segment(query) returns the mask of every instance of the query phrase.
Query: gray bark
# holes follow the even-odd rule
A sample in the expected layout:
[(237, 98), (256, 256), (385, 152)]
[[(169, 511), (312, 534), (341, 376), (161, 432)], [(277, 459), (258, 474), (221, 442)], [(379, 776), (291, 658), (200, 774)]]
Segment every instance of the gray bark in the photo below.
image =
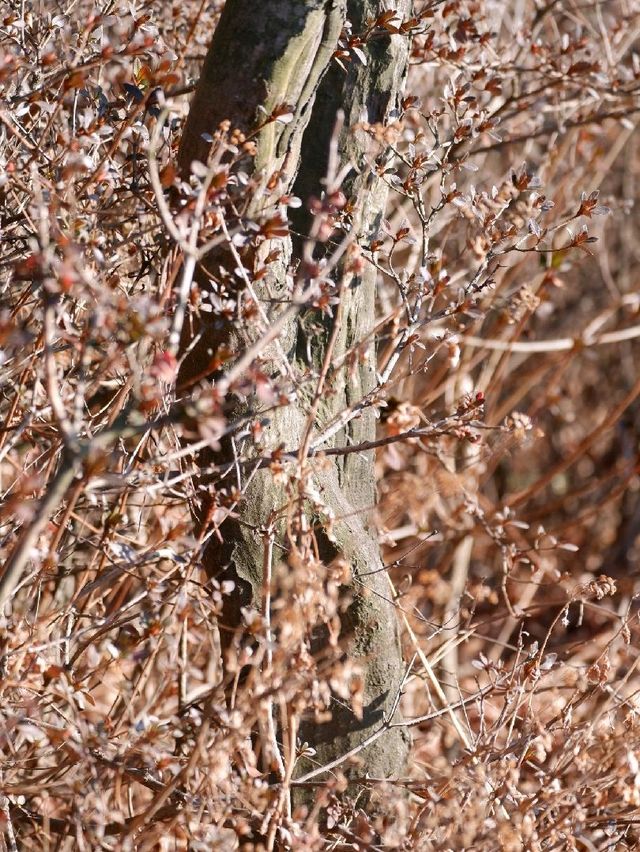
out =
[[(366, 44), (367, 66), (354, 59), (346, 73), (330, 60), (347, 13), (356, 33), (385, 9), (381, 0), (350, 0), (347, 11), (342, 0), (273, 0), (262, 5), (244, 0), (227, 0), (202, 72), (180, 150), (183, 168), (194, 159), (206, 160), (207, 146), (200, 134), (213, 131), (224, 118), (247, 132), (257, 125), (260, 104), (269, 112), (283, 102), (294, 106), (294, 120), (288, 125), (273, 123), (258, 133), (254, 169), (264, 189), (271, 173), (280, 169), (284, 186), (305, 200), (312, 194), (319, 195), (326, 170), (330, 140), (339, 110), (346, 116), (339, 141), (339, 157), (354, 168), (342, 189), (354, 203), (353, 225), (359, 241), (366, 245), (377, 229), (388, 197), (386, 187), (367, 164), (368, 140), (355, 126), (363, 120), (372, 123), (386, 120), (396, 107), (407, 67), (408, 38), (379, 33)], [(352, 657), (361, 660), (365, 674), (365, 705), (362, 720), (336, 701), (330, 721), (320, 725), (305, 722), (300, 735), (317, 749), (316, 761), (324, 764), (351, 750), (379, 727), (393, 706), (404, 671), (397, 622), (369, 513), (375, 501), (374, 453), (354, 453), (325, 463), (314, 472), (314, 485), (335, 517), (331, 538), (320, 535), (321, 556), (327, 561), (339, 553), (349, 562), (352, 574), (351, 603), (341, 625)], [(209, 574), (236, 581), (236, 592), (228, 597), (223, 615), (227, 628), (239, 624), (241, 607), (252, 604), (259, 608), (264, 558), (263, 541), (257, 533), (288, 499), (267, 468), (258, 472), (247, 488), (240, 519), (224, 523), (222, 544), (214, 542), (204, 556)], [(336, 361), (356, 343), (368, 340), (373, 326), (376, 272), (368, 266), (358, 279), (351, 278), (343, 292), (334, 355)], [(375, 346), (362, 347), (356, 368), (343, 367), (329, 376), (330, 393), (324, 394), (315, 419), (318, 431), (338, 413), (364, 399), (375, 383)], [(311, 352), (312, 367), (319, 372), (335, 319), (317, 315), (292, 320), (280, 337), (281, 347), (298, 376), (310, 369), (306, 354)], [(364, 771), (375, 778), (402, 774), (407, 752), (407, 735), (402, 728), (392, 728), (363, 751)], [(296, 404), (283, 407), (272, 414), (261, 444), (298, 448), (304, 435), (309, 401), (302, 393)], [(232, 326), (199, 328), (203, 339), (183, 364), (182, 381), (201, 373), (211, 351), (221, 342), (238, 353), (251, 342), (251, 333)], [(328, 442), (328, 447), (364, 442), (376, 437), (373, 408), (365, 408)], [(281, 241), (282, 255), (265, 286), (283, 299), (290, 295), (285, 272), (296, 247), (288, 239)], [(411, 0), (398, 0), (398, 16), (409, 17)], [(249, 212), (255, 214), (265, 202), (266, 189)], [(249, 457), (254, 450), (247, 440), (239, 451)], [(305, 228), (305, 216), (299, 216), (295, 226)], [(275, 376), (277, 353), (273, 350), (273, 372)], [(314, 335), (308, 342), (302, 329)], [(313, 767), (300, 765), (300, 773)]]

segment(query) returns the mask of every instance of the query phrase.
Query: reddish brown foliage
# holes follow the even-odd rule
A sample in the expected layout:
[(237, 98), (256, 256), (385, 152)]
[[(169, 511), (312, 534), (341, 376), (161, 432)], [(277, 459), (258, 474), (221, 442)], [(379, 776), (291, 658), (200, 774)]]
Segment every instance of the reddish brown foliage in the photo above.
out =
[[(5, 13), (0, 41), (2, 258), (0, 448), (2, 554), (16, 571), (1, 628), (2, 827), (7, 848), (109, 849), (233, 849), (242, 841), (296, 849), (367, 848), (520, 850), (635, 848), (640, 814), (640, 750), (637, 657), (639, 350), (636, 189), (640, 5), (634, 0), (594, 3), (473, 0), (416, 3), (415, 18), (403, 22), (390, 10), (361, 33), (343, 32), (334, 61), (362, 62), (370, 38), (413, 36), (412, 69), (402, 111), (389, 126), (361, 125), (371, 139), (371, 164), (393, 187), (391, 208), (375, 239), (349, 256), (350, 271), (370, 262), (379, 268), (379, 386), (366, 404), (379, 408), (379, 526), (406, 646), (407, 674), (401, 706), (414, 738), (407, 776), (390, 785), (370, 778), (394, 815), (375, 816), (341, 805), (342, 775), (317, 784), (317, 809), (286, 811), (271, 772), (305, 750), (304, 742), (274, 742), (270, 712), (292, 719), (311, 707), (320, 717), (332, 692), (358, 709), (361, 673), (332, 646), (320, 660), (308, 653), (311, 628), (322, 622), (337, 636), (345, 565), (299, 557), (287, 577), (273, 579), (271, 623), (255, 610), (245, 614), (257, 651), (238, 641), (226, 671), (250, 664), (250, 676), (236, 679), (233, 707), (224, 704), (216, 623), (226, 589), (204, 581), (198, 562), (203, 542), (242, 501), (238, 470), (211, 470), (217, 490), (205, 533), (196, 538), (190, 520), (194, 447), (214, 446), (231, 427), (221, 407), (225, 393), (256, 394), (265, 411), (244, 425), (258, 442), (269, 407), (294, 404), (296, 388), (265, 376), (260, 347), (239, 366), (220, 348), (205, 373), (228, 366), (227, 379), (175, 389), (179, 336), (188, 308), (253, 324), (268, 335), (250, 288), (280, 256), (277, 241), (289, 233), (290, 197), (255, 222), (242, 217), (253, 187), (241, 169), (253, 143), (230, 127), (212, 128), (213, 158), (183, 182), (174, 163), (189, 90), (216, 18), (215, 3), (79, 3), (68, 16), (34, 0)], [(318, 242), (345, 239), (352, 210), (339, 185), (312, 205)], [(192, 278), (197, 259), (218, 243), (234, 249), (238, 268), (220, 275), (214, 300), (202, 297)], [(302, 264), (305, 304), (332, 314), (339, 291), (322, 263)], [(294, 493), (305, 486), (308, 458), (295, 463), (295, 446), (262, 461)], [(325, 393), (358, 362), (358, 348), (328, 373)], [(328, 823), (320, 828), (319, 806), (328, 806)], [(320, 513), (322, 495), (306, 495)], [(267, 121), (287, 120), (285, 106)]]

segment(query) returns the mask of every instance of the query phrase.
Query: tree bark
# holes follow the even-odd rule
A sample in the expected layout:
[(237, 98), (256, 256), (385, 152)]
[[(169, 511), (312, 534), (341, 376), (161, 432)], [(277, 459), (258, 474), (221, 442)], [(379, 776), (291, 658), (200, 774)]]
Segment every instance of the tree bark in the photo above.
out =
[[(342, 187), (352, 206), (352, 226), (356, 243), (367, 245), (377, 231), (387, 200), (387, 188), (368, 161), (369, 138), (357, 125), (388, 121), (397, 107), (407, 67), (408, 37), (377, 30), (364, 46), (366, 66), (354, 58), (345, 71), (331, 60), (346, 16), (358, 34), (386, 8), (380, 0), (275, 0), (261, 5), (249, 0), (227, 0), (200, 78), (183, 137), (180, 155), (183, 170), (195, 159), (206, 161), (209, 146), (201, 134), (212, 134), (223, 119), (249, 133), (277, 107), (288, 103), (294, 116), (289, 124), (270, 123), (256, 132), (257, 152), (251, 170), (260, 187), (246, 214), (256, 216), (274, 200), (272, 175), (278, 173), (277, 194), (292, 192), (304, 200), (321, 194), (331, 142), (340, 110), (345, 116), (337, 142), (339, 162), (353, 167)], [(323, 765), (358, 746), (381, 725), (392, 710), (404, 672), (397, 621), (370, 516), (375, 500), (374, 456), (371, 452), (335, 456), (312, 468), (313, 485), (334, 519), (330, 536), (318, 535), (320, 555), (327, 562), (339, 554), (351, 566), (350, 605), (341, 625), (352, 658), (359, 660), (364, 670), (364, 707), (361, 719), (342, 703), (333, 702), (331, 720), (322, 724), (303, 723), (301, 738), (316, 747), (315, 761)], [(261, 438), (262, 452), (283, 445), (292, 450), (303, 445), (310, 406), (315, 413), (314, 435), (344, 410), (360, 405), (375, 386), (375, 343), (371, 338), (374, 320), (376, 270), (366, 263), (362, 272), (346, 275), (333, 316), (317, 313), (289, 322), (279, 336), (279, 347), (270, 348), (268, 369), (275, 377), (284, 354), (295, 376), (320, 373), (331, 338), (333, 361), (344, 365), (330, 372), (320, 404), (312, 408), (313, 382), (310, 393), (300, 389), (296, 403), (275, 409)], [(228, 629), (240, 624), (242, 606), (260, 606), (265, 558), (263, 531), (288, 499), (283, 486), (276, 484), (269, 468), (259, 470), (248, 483), (238, 517), (224, 522), (221, 541), (213, 539), (203, 558), (209, 575), (235, 581), (235, 591), (226, 598), (223, 618)], [(202, 335), (182, 365), (181, 382), (201, 374), (212, 352), (221, 342), (237, 354), (251, 344), (256, 333), (229, 323), (222, 331), (214, 325), (190, 329)], [(373, 777), (390, 777), (403, 772), (409, 739), (403, 728), (393, 727), (362, 752), (364, 771)], [(269, 265), (270, 275), (255, 287), (271, 319), (270, 305), (292, 297), (288, 271), (301, 245), (282, 237), (280, 260)], [(375, 408), (365, 403), (361, 412), (326, 441), (325, 447), (357, 444), (375, 438)], [(397, 0), (398, 18), (409, 18), (411, 0)], [(249, 457), (257, 452), (248, 437), (236, 450)], [(232, 459), (231, 447), (224, 447), (216, 460)], [(303, 214), (294, 222), (298, 230), (309, 226)], [(358, 344), (356, 359), (342, 358)], [(287, 547), (282, 528), (277, 530), (282, 546)], [(300, 774), (313, 767), (299, 765)], [(202, 465), (211, 459), (203, 453)]]

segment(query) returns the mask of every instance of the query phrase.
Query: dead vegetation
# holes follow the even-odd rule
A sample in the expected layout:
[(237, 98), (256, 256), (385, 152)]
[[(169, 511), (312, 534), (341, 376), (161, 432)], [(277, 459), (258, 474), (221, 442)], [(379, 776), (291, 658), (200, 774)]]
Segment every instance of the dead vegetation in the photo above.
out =
[[(175, 387), (180, 331), (190, 310), (262, 323), (247, 253), (289, 229), (276, 210), (251, 223), (235, 215), (252, 190), (241, 169), (250, 141), (216, 128), (218, 167), (181, 180), (175, 162), (188, 96), (216, 19), (216, 4), (81, 0), (68, 8), (37, 0), (7, 6), (0, 22), (1, 292), (0, 315), (0, 548), (2, 553), (0, 647), (0, 806), (5, 849), (352, 849), (595, 850), (637, 848), (640, 816), (640, 731), (637, 588), (640, 567), (638, 220), (637, 216), (640, 5), (634, 0), (591, 3), (475, 0), (417, 3), (415, 20), (405, 26), (391, 12), (365, 33), (344, 32), (336, 62), (360, 62), (366, 40), (391, 32), (413, 36), (412, 65), (402, 112), (389, 127), (369, 126), (372, 167), (384, 170), (392, 189), (390, 210), (377, 238), (350, 261), (379, 267), (378, 385), (368, 404), (379, 410), (377, 516), (390, 588), (402, 629), (406, 666), (400, 703), (413, 742), (406, 775), (392, 782), (360, 775), (386, 804), (383, 814), (344, 804), (342, 768), (358, 764), (358, 754), (344, 755), (325, 778), (319, 766), (295, 778), (295, 761), (314, 757), (295, 734), (306, 713), (321, 721), (331, 694), (358, 709), (361, 674), (336, 643), (312, 655), (311, 633), (321, 623), (336, 635), (343, 608), (344, 563), (322, 564), (310, 528), (285, 572), (269, 578), (266, 609), (245, 613), (246, 630), (228, 646), (227, 683), (223, 685), (217, 620), (227, 588), (205, 579), (198, 564), (204, 543), (243, 499), (242, 484), (257, 465), (267, 466), (296, 502), (302, 490), (322, 515), (322, 495), (309, 493), (308, 468), (293, 450), (210, 470), (217, 497), (202, 533), (192, 529), (194, 453), (244, 429), (258, 441), (269, 409), (294, 404), (296, 387), (272, 382), (263, 369), (267, 340), (226, 372), (225, 391), (259, 397), (263, 412), (240, 423), (227, 421), (215, 383)], [(206, 250), (223, 242), (238, 251), (238, 268), (222, 279), (214, 305), (194, 285), (193, 269)], [(350, 211), (338, 188), (314, 206), (318, 241), (346, 239)], [(300, 303), (331, 313), (337, 288), (321, 267)], [(344, 364), (331, 364), (326, 392), (357, 363), (358, 348)], [(291, 792), (312, 791), (304, 805)]]

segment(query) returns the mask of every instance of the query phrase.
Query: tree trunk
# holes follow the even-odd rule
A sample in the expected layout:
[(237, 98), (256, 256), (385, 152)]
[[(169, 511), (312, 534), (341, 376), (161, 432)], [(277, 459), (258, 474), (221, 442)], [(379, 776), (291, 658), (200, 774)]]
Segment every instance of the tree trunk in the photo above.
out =
[[(387, 121), (397, 106), (407, 66), (408, 38), (378, 29), (365, 41), (366, 66), (354, 57), (344, 72), (331, 58), (346, 16), (358, 35), (386, 8), (381, 0), (277, 0), (262, 4), (247, 0), (227, 0), (205, 62), (183, 137), (180, 155), (183, 170), (195, 159), (206, 161), (209, 146), (201, 134), (212, 134), (224, 119), (247, 133), (285, 103), (294, 115), (288, 124), (271, 121), (255, 134), (257, 152), (250, 171), (258, 186), (246, 216), (256, 216), (278, 197), (292, 192), (304, 200), (321, 194), (328, 165), (330, 145), (340, 110), (345, 116), (337, 141), (339, 165), (351, 164), (352, 170), (342, 187), (352, 207), (352, 228), (356, 244), (368, 245), (378, 229), (387, 198), (387, 189), (368, 161), (369, 137), (356, 125)], [(334, 702), (330, 722), (303, 724), (300, 738), (314, 745), (321, 766), (354, 748), (379, 727), (393, 708), (404, 670), (397, 624), (370, 514), (375, 500), (374, 460), (372, 451), (327, 457), (321, 464), (308, 460), (314, 487), (332, 518), (331, 535), (317, 534), (318, 549), (325, 563), (339, 554), (351, 566), (350, 605), (342, 621), (342, 634), (349, 637), (349, 655), (360, 662), (364, 671), (364, 706), (361, 719), (342, 703)], [(355, 273), (342, 267), (336, 289), (341, 298), (332, 316), (310, 311), (303, 318), (293, 316), (269, 350), (268, 370), (275, 378), (289, 362), (289, 380), (322, 372), (328, 345), (337, 368), (329, 371), (322, 397), (314, 399), (315, 382), (300, 384), (296, 402), (274, 410), (261, 438), (261, 454), (282, 445), (296, 451), (305, 443), (309, 415), (313, 417), (312, 438), (343, 411), (358, 409), (359, 413), (328, 438), (322, 448), (356, 445), (375, 438), (375, 417), (370, 394), (375, 385), (375, 342), (371, 339), (374, 317), (376, 270), (367, 263)], [(290, 498), (265, 467), (248, 482), (238, 516), (223, 523), (221, 541), (214, 537), (205, 554), (205, 566), (212, 577), (234, 580), (236, 590), (225, 598), (223, 636), (240, 623), (242, 607), (252, 605), (260, 609), (265, 561), (265, 529), (272, 528), (275, 514)], [(189, 329), (201, 337), (183, 363), (180, 382), (205, 373), (212, 352), (221, 343), (239, 355), (259, 333), (230, 324), (222, 328), (213, 324)], [(302, 244), (287, 237), (277, 240), (281, 258), (268, 266), (271, 273), (254, 287), (270, 319), (281, 312), (283, 301), (292, 298), (289, 270)], [(394, 727), (361, 752), (365, 772), (373, 777), (389, 777), (403, 772), (408, 738), (403, 728)], [(248, 437), (234, 449), (245, 457), (258, 453)], [(411, 0), (398, 0), (398, 18), (409, 18)], [(291, 546), (282, 524), (275, 529), (283, 550)], [(308, 228), (308, 217), (301, 215), (295, 221), (296, 230)], [(224, 447), (216, 460), (234, 458), (230, 446)], [(322, 521), (315, 515), (307, 521), (316, 528)], [(355, 358), (342, 358), (355, 347)], [(211, 458), (203, 453), (200, 463), (207, 464)]]

